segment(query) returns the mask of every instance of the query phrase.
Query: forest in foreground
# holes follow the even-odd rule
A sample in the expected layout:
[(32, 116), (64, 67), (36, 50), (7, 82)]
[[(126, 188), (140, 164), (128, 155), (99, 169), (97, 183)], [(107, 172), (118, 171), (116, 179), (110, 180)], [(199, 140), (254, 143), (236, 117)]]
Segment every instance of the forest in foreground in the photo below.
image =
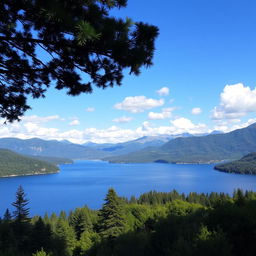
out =
[(92, 210), (87, 207), (77, 208), (68, 214), (63, 211), (57, 214), (29, 217), (29, 202), (22, 187), (19, 187), (16, 193), (16, 199), (12, 206), (15, 211), (11, 212), (7, 209), (0, 223), (0, 256), (82, 256), (135, 255), (176, 255), (210, 255), (227, 256), (231, 255), (240, 256), (255, 255), (256, 249), (256, 193), (251, 191), (235, 190), (232, 196), (222, 193), (199, 194), (191, 193), (187, 195), (181, 194), (174, 190), (167, 193), (153, 191), (143, 194), (138, 198), (132, 197), (128, 199), (119, 197), (113, 188), (110, 188), (106, 196), (104, 204), (100, 210)]

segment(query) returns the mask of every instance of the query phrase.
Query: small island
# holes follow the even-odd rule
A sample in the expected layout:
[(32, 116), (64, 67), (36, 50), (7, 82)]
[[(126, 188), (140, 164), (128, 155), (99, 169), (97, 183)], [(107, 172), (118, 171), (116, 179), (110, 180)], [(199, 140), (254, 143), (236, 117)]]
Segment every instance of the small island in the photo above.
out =
[(6, 149), (0, 149), (0, 177), (11, 177), (15, 176), (34, 175), (46, 174), (55, 173), (59, 172), (59, 168), (55, 165), (48, 162), (39, 160), (29, 157), (28, 157), (18, 154)]
[(213, 168), (219, 171), (231, 173), (246, 174), (256, 174), (256, 152), (253, 152), (243, 157), (239, 160), (234, 161), (217, 165)]

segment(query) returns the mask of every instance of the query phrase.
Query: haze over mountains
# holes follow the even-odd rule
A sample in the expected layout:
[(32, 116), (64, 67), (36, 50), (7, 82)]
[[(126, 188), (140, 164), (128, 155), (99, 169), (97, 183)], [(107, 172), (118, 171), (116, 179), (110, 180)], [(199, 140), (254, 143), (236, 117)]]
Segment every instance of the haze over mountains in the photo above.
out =
[(151, 162), (194, 163), (203, 163), (216, 162), (226, 160), (237, 159), (249, 153), (256, 151), (256, 124), (253, 124), (245, 128), (240, 129), (224, 134), (211, 134), (206, 136), (182, 138), (182, 137), (171, 140), (159, 147), (146, 148), (140, 151), (130, 153), (122, 156), (106, 158), (106, 160), (113, 162)]
[(233, 131), (229, 133), (223, 134), (216, 132), (213, 134), (202, 136), (193, 136), (189, 134), (184, 134), (176, 136), (164, 135), (143, 137), (136, 140), (114, 144), (98, 144), (90, 142), (80, 145), (72, 143), (68, 141), (58, 141), (54, 140), (48, 141), (36, 138), (24, 140), (15, 138), (4, 138), (0, 139), (0, 148), (8, 149), (24, 155), (40, 156), (47, 157), (56, 157), (76, 159), (101, 159), (113, 162), (150, 162), (183, 163), (199, 163), (216, 162), (231, 159), (237, 159), (249, 153), (256, 151), (256, 123), (245, 128)]

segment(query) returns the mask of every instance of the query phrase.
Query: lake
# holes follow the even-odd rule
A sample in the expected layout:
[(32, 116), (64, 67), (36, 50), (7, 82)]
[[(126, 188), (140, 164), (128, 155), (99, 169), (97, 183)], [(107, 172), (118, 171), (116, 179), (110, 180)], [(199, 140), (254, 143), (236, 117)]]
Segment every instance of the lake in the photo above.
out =
[(46, 212), (50, 213), (54, 212), (59, 213), (61, 209), (68, 211), (72, 209), (86, 205), (94, 209), (99, 209), (109, 188), (113, 187), (120, 196), (130, 197), (132, 195), (138, 196), (143, 193), (152, 190), (167, 192), (175, 189), (179, 192), (188, 194), (190, 192), (224, 192), (232, 194), (235, 188), (239, 188), (256, 191), (256, 176), (250, 175), (231, 174), (219, 172), (214, 170), (212, 165), (203, 164), (199, 165), (186, 164), (182, 165), (150, 163), (142, 164), (113, 164), (101, 161), (77, 161), (73, 164), (63, 165), (60, 166), (61, 172), (56, 174), (7, 178), (0, 178), (0, 215), (2, 216), (6, 208), (12, 209), (11, 204), (15, 199), (15, 193), (19, 185), (22, 185), (30, 202), (29, 204), (31, 215), (39, 214), (42, 215)]

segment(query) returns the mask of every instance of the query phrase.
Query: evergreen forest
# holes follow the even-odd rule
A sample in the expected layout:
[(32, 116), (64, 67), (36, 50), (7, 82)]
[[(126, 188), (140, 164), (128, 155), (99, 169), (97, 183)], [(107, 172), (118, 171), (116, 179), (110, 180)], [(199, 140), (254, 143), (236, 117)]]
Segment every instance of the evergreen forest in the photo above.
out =
[(197, 194), (199, 193), (180, 194), (175, 190), (163, 193), (154, 191), (143, 194), (138, 198), (132, 197), (130, 199), (119, 197), (113, 188), (109, 189), (102, 208), (98, 210), (91, 210), (86, 206), (75, 209), (67, 214), (64, 210), (58, 214), (54, 213), (30, 217), (29, 201), (22, 187), (19, 187), (16, 193), (16, 198), (12, 205), (15, 211), (6, 210), (0, 224), (0, 256), (83, 256), (138, 255), (160, 255), (191, 256), (195, 255), (242, 256), (254, 256), (256, 251), (255, 241), (256, 237), (256, 192), (236, 190), (232, 196), (223, 193)]
[(214, 167), (217, 170), (224, 172), (232, 173), (245, 174), (256, 174), (256, 153), (254, 152), (243, 157), (239, 160), (234, 161), (226, 163), (219, 164)]

